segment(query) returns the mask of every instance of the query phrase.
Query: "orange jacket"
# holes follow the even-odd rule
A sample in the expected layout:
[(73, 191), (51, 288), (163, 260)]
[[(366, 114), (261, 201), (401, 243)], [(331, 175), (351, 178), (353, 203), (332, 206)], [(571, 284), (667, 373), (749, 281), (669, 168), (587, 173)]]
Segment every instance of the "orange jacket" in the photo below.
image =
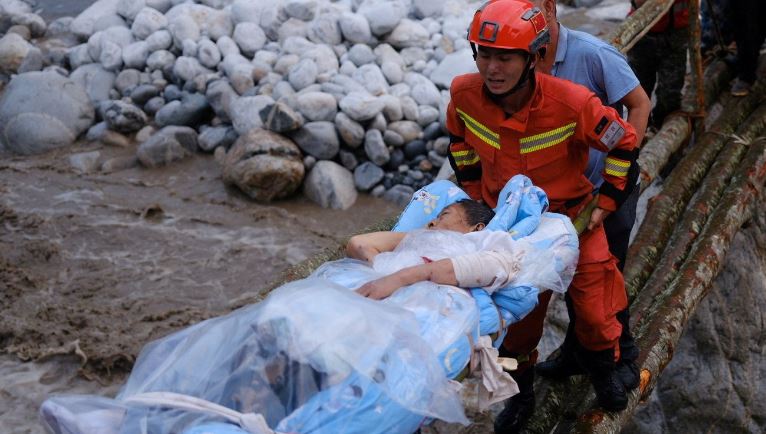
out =
[(603, 177), (605, 181), (600, 191), (598, 206), (611, 211), (617, 210), (617, 203), (610, 192), (622, 192), (626, 185), (628, 169), (636, 157), (636, 136), (633, 127), (621, 119), (614, 109), (602, 105), (601, 101), (587, 88), (559, 78), (536, 73), (534, 93), (528, 104), (512, 116), (507, 116), (503, 109), (490, 98), (478, 73), (457, 76), (450, 87), (451, 99), (447, 114), (447, 127), (451, 135), (450, 160), (460, 184), (473, 199), (481, 199), (495, 208), (499, 192), (510, 178), (517, 174), (526, 175), (547, 193), (553, 211), (565, 212), (570, 203), (578, 203), (593, 191), (593, 186), (584, 175), (588, 160), (589, 146), (608, 153)]

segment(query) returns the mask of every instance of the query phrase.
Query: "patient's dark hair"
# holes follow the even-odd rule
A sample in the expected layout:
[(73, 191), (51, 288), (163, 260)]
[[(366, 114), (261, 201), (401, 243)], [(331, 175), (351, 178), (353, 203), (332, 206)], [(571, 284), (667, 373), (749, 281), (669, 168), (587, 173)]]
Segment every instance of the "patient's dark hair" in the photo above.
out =
[(462, 207), (465, 213), (467, 219), (467, 223), (472, 226), (481, 223), (487, 225), (492, 218), (494, 217), (495, 213), (489, 206), (484, 203), (470, 199), (462, 199), (455, 203)]

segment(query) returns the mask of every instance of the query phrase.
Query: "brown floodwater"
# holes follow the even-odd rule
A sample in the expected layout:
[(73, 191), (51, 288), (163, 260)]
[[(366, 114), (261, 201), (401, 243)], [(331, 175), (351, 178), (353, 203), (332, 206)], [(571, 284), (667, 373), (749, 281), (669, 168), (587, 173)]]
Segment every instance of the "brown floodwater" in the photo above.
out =
[[(202, 154), (160, 169), (133, 168), (109, 174), (81, 174), (68, 163), (70, 154), (98, 150), (103, 158), (133, 155), (135, 150), (82, 144), (40, 156), (0, 158), (0, 341), (5, 354), (0, 361), (0, 432), (37, 432), (30, 419), (46, 394), (58, 392), (113, 394), (127, 372), (141, 347), (148, 341), (209, 317), (219, 315), (260, 296), (264, 288), (284, 270), (328, 248), (338, 247), (347, 236), (399, 212), (397, 205), (364, 195), (347, 211), (323, 209), (300, 196), (273, 204), (258, 204), (222, 184), (219, 164), (211, 156)], [(90, 385), (76, 374), (99, 381)], [(18, 360), (43, 360), (39, 363), (22, 363)]]

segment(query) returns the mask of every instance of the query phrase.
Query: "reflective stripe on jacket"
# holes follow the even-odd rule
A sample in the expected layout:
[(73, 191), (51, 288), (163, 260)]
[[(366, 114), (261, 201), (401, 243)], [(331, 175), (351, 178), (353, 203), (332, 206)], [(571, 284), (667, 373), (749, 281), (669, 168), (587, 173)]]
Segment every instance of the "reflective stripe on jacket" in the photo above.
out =
[[(612, 108), (603, 106), (600, 100), (587, 88), (552, 76), (536, 73), (534, 93), (528, 104), (510, 117), (486, 93), (481, 76), (476, 73), (455, 77), (451, 87), (451, 98), (447, 114), (447, 127), (451, 135), (450, 161), (464, 190), (474, 199), (482, 199), (492, 207), (496, 206), (498, 194), (509, 179), (518, 174), (526, 175), (547, 193), (554, 211), (562, 210), (565, 203), (584, 197), (592, 192), (593, 186), (583, 174), (587, 165), (589, 147), (610, 153), (603, 175), (605, 181), (619, 190), (624, 189), (630, 164), (623, 156), (635, 149), (635, 131)], [(600, 195), (599, 206), (608, 210), (616, 210), (616, 204), (612, 198)]]

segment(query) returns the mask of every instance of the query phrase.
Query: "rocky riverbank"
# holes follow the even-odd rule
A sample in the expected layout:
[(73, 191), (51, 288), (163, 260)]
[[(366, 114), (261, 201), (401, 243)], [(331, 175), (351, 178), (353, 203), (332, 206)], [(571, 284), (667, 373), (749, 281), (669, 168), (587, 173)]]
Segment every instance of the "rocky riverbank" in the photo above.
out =
[(0, 52), (3, 73), (14, 74), (0, 101), (0, 121), (5, 151), (26, 156), (69, 145), (83, 133), (87, 140), (125, 145), (138, 143), (134, 160), (105, 160), (96, 155), (80, 156), (85, 170), (107, 172), (139, 164), (145, 167), (166, 166), (197, 152), (216, 153), (224, 168), (224, 181), (262, 202), (293, 195), (301, 186), (305, 195), (322, 206), (345, 209), (353, 204), (359, 190), (403, 204), (416, 188), (430, 182), (444, 163), (448, 144), (440, 117), (445, 112), (449, 82), (457, 74), (475, 69), (464, 33), (475, 5), (460, 0), (437, 5), (424, 0), (380, 0), (346, 1), (287, 0), (280, 2), (206, 0), (197, 3), (171, 0), (99, 0), (75, 17), (62, 17), (47, 23), (22, 0), (0, 1), (4, 18)]
[(172, 164), (198, 152), (215, 154), (223, 166), (223, 181), (261, 202), (287, 197), (301, 189), (307, 197), (324, 207), (345, 209), (353, 204), (359, 191), (404, 204), (415, 190), (432, 181), (445, 162), (448, 146), (444, 122), (449, 86), (454, 75), (475, 70), (464, 31), (477, 5), (476, 1), (452, 0), (438, 4), (425, 0), (286, 0), (279, 2), (254, 2), (247, 0), (98, 0), (75, 17), (59, 17), (48, 23), (23, 0), (1, 1), (0, 71), (9, 82), (0, 101), (1, 144), (8, 153), (29, 155), (72, 144), (82, 134), (89, 141), (128, 147), (137, 144), (134, 157), (110, 161), (95, 153), (76, 157), (83, 171), (109, 172), (135, 166), (156, 167)]

